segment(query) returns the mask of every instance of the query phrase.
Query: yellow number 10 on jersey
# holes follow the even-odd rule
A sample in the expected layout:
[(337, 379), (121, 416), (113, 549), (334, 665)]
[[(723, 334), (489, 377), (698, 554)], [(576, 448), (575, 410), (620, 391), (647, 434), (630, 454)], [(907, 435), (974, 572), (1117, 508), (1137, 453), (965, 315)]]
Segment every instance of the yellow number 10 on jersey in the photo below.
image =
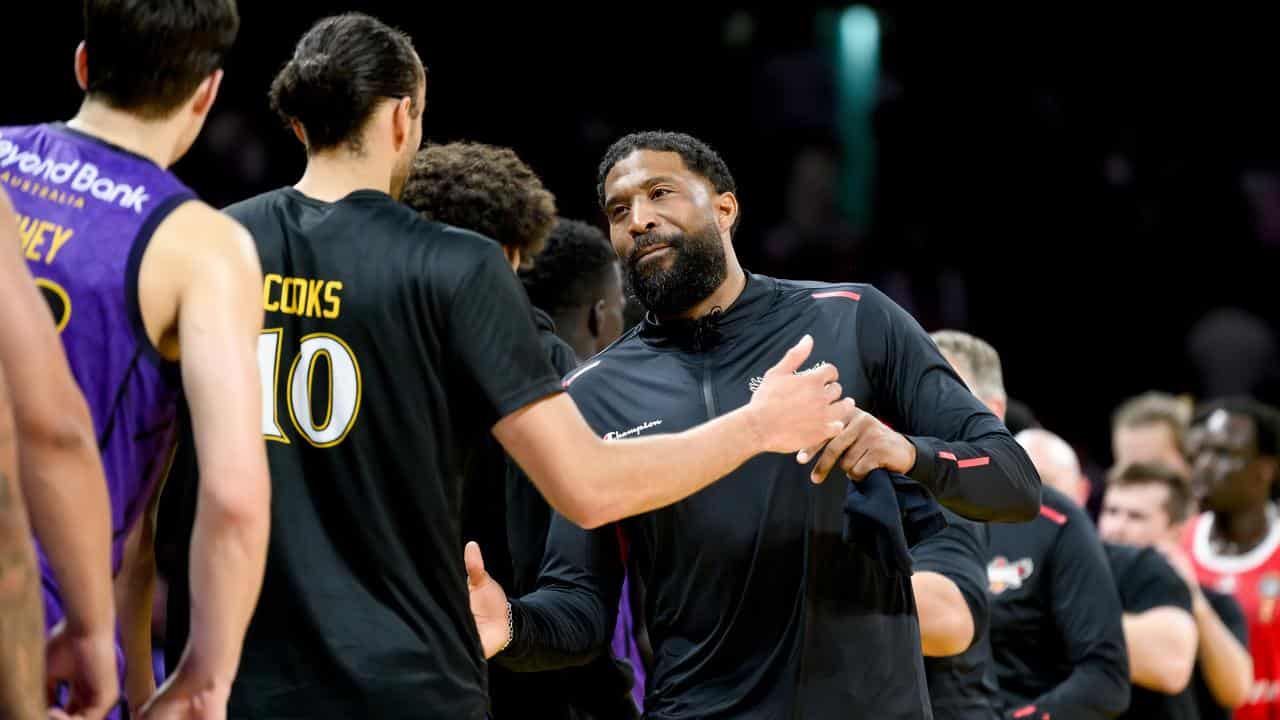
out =
[[(337, 336), (327, 333), (311, 333), (301, 339), (285, 379), (285, 400), (293, 425), (308, 442), (317, 447), (331, 447), (341, 442), (353, 426), (359, 411), (361, 398), (361, 377), (358, 362), (350, 347)], [(266, 439), (289, 444), (289, 440), (279, 422), (277, 395), (279, 391), (283, 330), (278, 328), (264, 330), (260, 336), (258, 354), (262, 385), (262, 432)], [(323, 415), (315, 417), (313, 397), (317, 364), (323, 357), (327, 366), (327, 398)]]

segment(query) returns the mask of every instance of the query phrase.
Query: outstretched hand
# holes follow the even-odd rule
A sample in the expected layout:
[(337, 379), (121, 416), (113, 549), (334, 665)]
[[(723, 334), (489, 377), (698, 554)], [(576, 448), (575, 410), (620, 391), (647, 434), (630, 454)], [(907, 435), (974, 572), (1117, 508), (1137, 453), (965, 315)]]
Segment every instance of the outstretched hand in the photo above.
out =
[(507, 646), (510, 639), (510, 628), (508, 620), (509, 606), (505, 591), (485, 570), (483, 557), (477, 542), (467, 542), (464, 551), (464, 558), (467, 574), (471, 609), (481, 641), (485, 659), (491, 658)]

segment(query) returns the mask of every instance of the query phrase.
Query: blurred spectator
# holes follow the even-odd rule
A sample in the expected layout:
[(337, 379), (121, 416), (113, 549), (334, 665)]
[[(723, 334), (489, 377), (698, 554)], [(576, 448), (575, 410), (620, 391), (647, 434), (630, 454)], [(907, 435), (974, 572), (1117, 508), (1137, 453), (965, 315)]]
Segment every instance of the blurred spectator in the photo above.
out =
[(1137, 462), (1162, 464), (1188, 477), (1191, 469), (1185, 458), (1185, 437), (1191, 415), (1191, 403), (1165, 393), (1152, 391), (1127, 400), (1118, 407), (1112, 417), (1112, 449), (1114, 467), (1122, 467)]
[(1057, 435), (1040, 428), (1033, 428), (1021, 432), (1015, 437), (1028, 453), (1036, 467), (1045, 486), (1053, 487), (1083, 507), (1090, 493), (1090, 482), (1081, 470), (1077, 455), (1070, 445)]
[(1213, 400), (1197, 408), (1187, 438), (1192, 470), (1192, 489), (1205, 512), (1192, 520), (1182, 538), (1199, 582), (1220, 592), (1232, 594), (1243, 609), (1248, 625), (1249, 644), (1254, 666), (1254, 680), (1247, 699), (1234, 716), (1243, 720), (1274, 717), (1280, 714), (1280, 630), (1277, 607), (1280, 596), (1280, 519), (1271, 495), (1280, 467), (1277, 451), (1280, 422), (1275, 409), (1248, 397)]
[[(1136, 463), (1117, 467), (1108, 478), (1099, 531), (1104, 541), (1142, 548), (1153, 548), (1162, 553), (1189, 589), (1197, 632), (1197, 646), (1195, 672), (1190, 690), (1201, 720), (1229, 720), (1232, 709), (1246, 700), (1253, 674), (1251, 657), (1248, 651), (1247, 626), (1240, 606), (1231, 596), (1200, 585), (1190, 561), (1178, 542), (1194, 504), (1188, 478), (1177, 469), (1157, 464)], [(1136, 690), (1130, 713), (1143, 705)], [(1168, 717), (1177, 714), (1170, 710), (1158, 717)], [(1156, 714), (1159, 705), (1147, 705)], [(1160, 651), (1160, 647), (1152, 647), (1149, 652)]]
[(992, 600), (991, 641), (1006, 718), (1103, 718), (1116, 716), (1129, 705), (1130, 684), (1120, 597), (1101, 543), (1091, 522), (1076, 501), (1056, 488), (1052, 479), (1079, 478), (1079, 464), (1068, 444), (1045, 430), (1024, 430), (1019, 436), (1043, 480), (1041, 515), (1033, 521), (1016, 525), (990, 524), (991, 544), (988, 577)]
[(981, 339), (963, 332), (952, 330), (940, 330), (930, 335), (942, 353), (974, 395), (1003, 420), (1007, 407), (1007, 397), (1004, 387), (1002, 370), (999, 355), (990, 344)]

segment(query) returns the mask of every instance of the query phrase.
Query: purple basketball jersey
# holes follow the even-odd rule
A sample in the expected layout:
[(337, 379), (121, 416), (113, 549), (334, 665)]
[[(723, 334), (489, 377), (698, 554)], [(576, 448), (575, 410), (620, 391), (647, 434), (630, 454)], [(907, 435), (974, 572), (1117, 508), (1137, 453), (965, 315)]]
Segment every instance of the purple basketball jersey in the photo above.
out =
[[(164, 169), (149, 160), (56, 123), (36, 126), (0, 128), (0, 182), (11, 198), (19, 215), (20, 241), (31, 272), (53, 312), (73, 374), (90, 408), (107, 480), (112, 509), (112, 573), (119, 570), (125, 538), (146, 506), (171, 457), (181, 388), (177, 365), (164, 361), (146, 337), (138, 305), (137, 276), (141, 258), (155, 228), (177, 206), (195, 195)], [(57, 589), (42, 549), (40, 555), (46, 597), (46, 622), (50, 627), (63, 617)]]

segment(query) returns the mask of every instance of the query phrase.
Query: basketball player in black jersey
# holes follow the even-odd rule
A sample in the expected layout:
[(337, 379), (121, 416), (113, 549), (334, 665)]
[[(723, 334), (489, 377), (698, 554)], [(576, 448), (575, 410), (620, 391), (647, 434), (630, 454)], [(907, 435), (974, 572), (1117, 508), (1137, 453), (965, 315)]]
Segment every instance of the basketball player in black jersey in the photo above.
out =
[(264, 272), (265, 323), (259, 347), (264, 397), (262, 428), (268, 440), (273, 484), (273, 527), (262, 596), (249, 630), (230, 705), (230, 717), (385, 718), (483, 718), (486, 708), (482, 651), (469, 606), (458, 515), (463, 463), (491, 431), (554, 507), (574, 522), (591, 527), (680, 500), (762, 452), (793, 452), (835, 436), (850, 408), (830, 366), (797, 374), (814, 343), (807, 337), (774, 363), (748, 407), (682, 433), (620, 441), (604, 440), (588, 427), (542, 352), (520, 283), (497, 243), (471, 232), (424, 220), (396, 201), (421, 140), (426, 74), (408, 37), (365, 15), (351, 14), (323, 19), (308, 31), (271, 87), (272, 104), (307, 149), (307, 170), (297, 183), (228, 208), (256, 237)]

